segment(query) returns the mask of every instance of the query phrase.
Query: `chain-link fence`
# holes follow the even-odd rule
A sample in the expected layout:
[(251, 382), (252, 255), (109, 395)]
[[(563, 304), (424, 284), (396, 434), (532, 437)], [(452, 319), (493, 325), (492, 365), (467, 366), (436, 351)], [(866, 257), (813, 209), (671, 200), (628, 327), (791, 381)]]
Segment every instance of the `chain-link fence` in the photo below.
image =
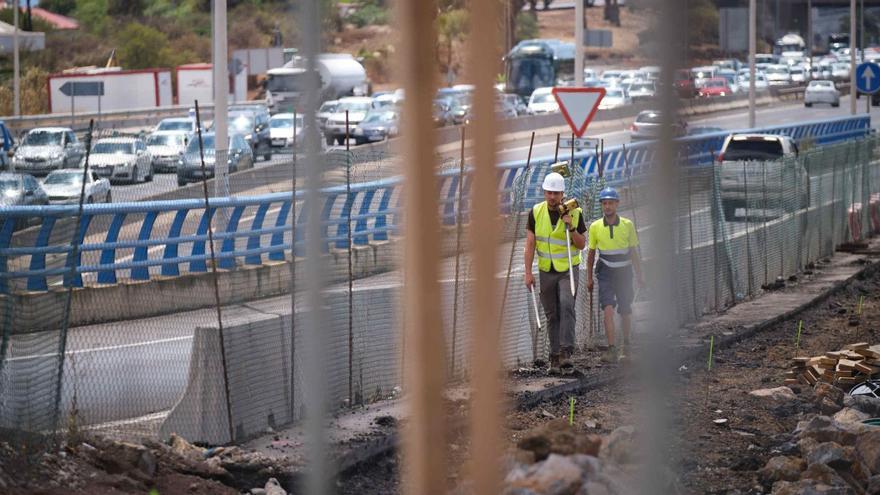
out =
[[(297, 153), (286, 153), (254, 167), (248, 143), (242, 144), (235, 169), (228, 177), (230, 197), (215, 197), (209, 131), (189, 141), (177, 164), (193, 160), (192, 182), (162, 200), (118, 203), (132, 190), (150, 186), (138, 164), (137, 137), (94, 132), (86, 167), (70, 171), (69, 205), (46, 208), (32, 218), (5, 210), (2, 225), (2, 346), (0, 350), (0, 427), (29, 432), (96, 431), (125, 436), (181, 434), (191, 440), (212, 443), (239, 441), (299, 419), (308, 400), (303, 383), (303, 322), (310, 310), (298, 293), (304, 285), (304, 219), (310, 208), (320, 208), (327, 286), (322, 299), (327, 317), (326, 397), (333, 406), (352, 407), (400, 394), (408, 346), (401, 332), (400, 210), (402, 196), (395, 157), (383, 152), (328, 150), (320, 158), (326, 184), (319, 205), (304, 201)], [(880, 187), (876, 137), (810, 149), (779, 161), (729, 162), (707, 166), (682, 163), (674, 227), (677, 279), (653, 290), (676, 290), (678, 322), (687, 322), (755, 295), (872, 230)], [(497, 250), (498, 282), (502, 289), (502, 354), (506, 366), (527, 366), (548, 353), (546, 331), (538, 332), (531, 298), (523, 282), (523, 248), (527, 211), (541, 199), (540, 182), (553, 165), (547, 159), (500, 169), (503, 241)], [(469, 211), (469, 171), (458, 158), (443, 161), (438, 179), (438, 213), (407, 221), (439, 222), (443, 235), (439, 262), (448, 379), (466, 378), (471, 358), (471, 316), (481, 297), (473, 292), (470, 247), (469, 215), (491, 213)], [(567, 195), (579, 199), (588, 222), (601, 217), (597, 194), (607, 183), (621, 189), (620, 213), (637, 223), (645, 269), (652, 270), (652, 245), (657, 216), (644, 191), (652, 179), (651, 169), (630, 167), (625, 149), (614, 179), (605, 179), (603, 153), (567, 158)], [(577, 343), (585, 349), (604, 340), (601, 317), (580, 276), (577, 300)], [(97, 157), (100, 143), (134, 146), (131, 165), (109, 165)], [(169, 173), (152, 168), (152, 181), (178, 181), (182, 168)], [(42, 185), (53, 204), (60, 200), (46, 177)], [(117, 177), (124, 172), (136, 178), (137, 185)], [(640, 295), (635, 309), (650, 297), (650, 292)]]

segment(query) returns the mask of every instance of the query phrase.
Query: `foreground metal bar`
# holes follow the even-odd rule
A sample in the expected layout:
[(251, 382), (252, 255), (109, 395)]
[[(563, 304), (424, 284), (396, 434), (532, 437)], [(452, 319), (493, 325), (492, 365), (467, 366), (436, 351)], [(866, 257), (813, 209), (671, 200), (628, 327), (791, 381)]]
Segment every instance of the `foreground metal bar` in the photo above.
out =
[(397, 24), (401, 37), (398, 72), (404, 82), (406, 97), (403, 112), (403, 128), (407, 130), (403, 140), (405, 204), (404, 267), (403, 324), (405, 394), (408, 398), (408, 422), (403, 432), (404, 466), (403, 472), (404, 492), (412, 494), (446, 493), (446, 425), (442, 394), (445, 381), (445, 344), (441, 323), (438, 261), (440, 257), (440, 224), (436, 184), (435, 134), (432, 123), (432, 100), (434, 93), (434, 55), (436, 2), (432, 0), (398, 0), (397, 5)]

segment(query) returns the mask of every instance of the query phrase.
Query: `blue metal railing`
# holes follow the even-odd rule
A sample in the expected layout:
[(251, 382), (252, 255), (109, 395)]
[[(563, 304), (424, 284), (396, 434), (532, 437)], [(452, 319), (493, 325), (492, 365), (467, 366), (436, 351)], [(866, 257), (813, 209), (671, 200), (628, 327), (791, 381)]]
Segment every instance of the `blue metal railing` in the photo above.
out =
[[(246, 265), (261, 265), (265, 260), (281, 261), (292, 248), (297, 255), (304, 255), (304, 228), (310, 205), (299, 201), (295, 229), (291, 228), (292, 197), (290, 193), (277, 193), (257, 196), (209, 199), (207, 206), (199, 199), (128, 203), (85, 205), (75, 240), (71, 223), (78, 214), (78, 205), (30, 207), (0, 207), (0, 293), (8, 293), (13, 280), (25, 279), (24, 288), (30, 291), (47, 291), (51, 277), (59, 277), (63, 286), (83, 287), (83, 275), (90, 274), (96, 284), (115, 284), (126, 270), (131, 280), (147, 280), (156, 276), (180, 276), (182, 264), (191, 272), (206, 272), (210, 256), (206, 250), (210, 221), (221, 212), (226, 225), (214, 225), (214, 238), (220, 247), (217, 257), (219, 268), (231, 270), (241, 261)], [(348, 247), (349, 228), (355, 246), (385, 240), (397, 232), (402, 189), (401, 177), (352, 184), (349, 195), (344, 185), (322, 189), (321, 205), (323, 250)], [(749, 132), (787, 134), (799, 141), (810, 139), (820, 145), (861, 137), (870, 132), (870, 120), (866, 117), (847, 117), (838, 119), (756, 129)], [(604, 174), (611, 184), (645, 171), (654, 162), (655, 148), (649, 141), (628, 145), (624, 147), (608, 148), (604, 153)], [(729, 131), (681, 138), (682, 153), (692, 166), (710, 166)], [(445, 225), (453, 225), (457, 217), (459, 177), (457, 169), (438, 174), (441, 219)], [(510, 214), (516, 181), (525, 169), (524, 160), (500, 164), (498, 170), (499, 192), (503, 211)], [(552, 157), (534, 159), (524, 204), (539, 200), (539, 181), (549, 170)], [(20, 220), (39, 216), (41, 224), (33, 241), (21, 246), (13, 232)], [(575, 160), (589, 178), (598, 176), (596, 154), (591, 150), (575, 153)], [(61, 223), (72, 228), (63, 243), (51, 243)], [(463, 188), (462, 214), (466, 215), (469, 181), (466, 176)], [(90, 233), (89, 227), (96, 224), (103, 225), (98, 232)], [(136, 227), (137, 235), (125, 231), (127, 225)], [(77, 252), (72, 249), (72, 242), (83, 243)], [(122, 234), (135, 238), (119, 240)], [(300, 190), (295, 198), (300, 201), (303, 196)], [(120, 251), (131, 253), (120, 256)]]

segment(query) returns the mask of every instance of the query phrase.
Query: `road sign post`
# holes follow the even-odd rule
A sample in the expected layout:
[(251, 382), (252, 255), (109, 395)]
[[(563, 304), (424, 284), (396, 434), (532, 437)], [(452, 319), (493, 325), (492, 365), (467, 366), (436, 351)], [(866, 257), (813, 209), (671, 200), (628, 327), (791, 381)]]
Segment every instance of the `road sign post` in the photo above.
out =
[(562, 114), (571, 129), (573, 134), (578, 138), (582, 137), (588, 125), (594, 116), (602, 99), (605, 95), (605, 88), (590, 88), (554, 87), (551, 92), (556, 100)]
[[(867, 113), (870, 114), (873, 95), (880, 90), (880, 65), (869, 62), (865, 62), (860, 64), (856, 67), (855, 74), (856, 91), (866, 95), (867, 105)], [(851, 98), (855, 97), (853, 94)]]

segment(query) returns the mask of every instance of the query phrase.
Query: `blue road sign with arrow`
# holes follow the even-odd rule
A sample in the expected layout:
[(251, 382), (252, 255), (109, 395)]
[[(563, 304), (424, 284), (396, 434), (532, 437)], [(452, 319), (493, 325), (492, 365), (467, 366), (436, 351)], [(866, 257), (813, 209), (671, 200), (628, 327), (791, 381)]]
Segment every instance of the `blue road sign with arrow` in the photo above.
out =
[(880, 65), (869, 62), (858, 64), (855, 74), (857, 88), (860, 93), (869, 94), (873, 94), (880, 90)]
[(59, 88), (60, 92), (67, 96), (104, 96), (104, 83), (100, 81), (67, 81)]

